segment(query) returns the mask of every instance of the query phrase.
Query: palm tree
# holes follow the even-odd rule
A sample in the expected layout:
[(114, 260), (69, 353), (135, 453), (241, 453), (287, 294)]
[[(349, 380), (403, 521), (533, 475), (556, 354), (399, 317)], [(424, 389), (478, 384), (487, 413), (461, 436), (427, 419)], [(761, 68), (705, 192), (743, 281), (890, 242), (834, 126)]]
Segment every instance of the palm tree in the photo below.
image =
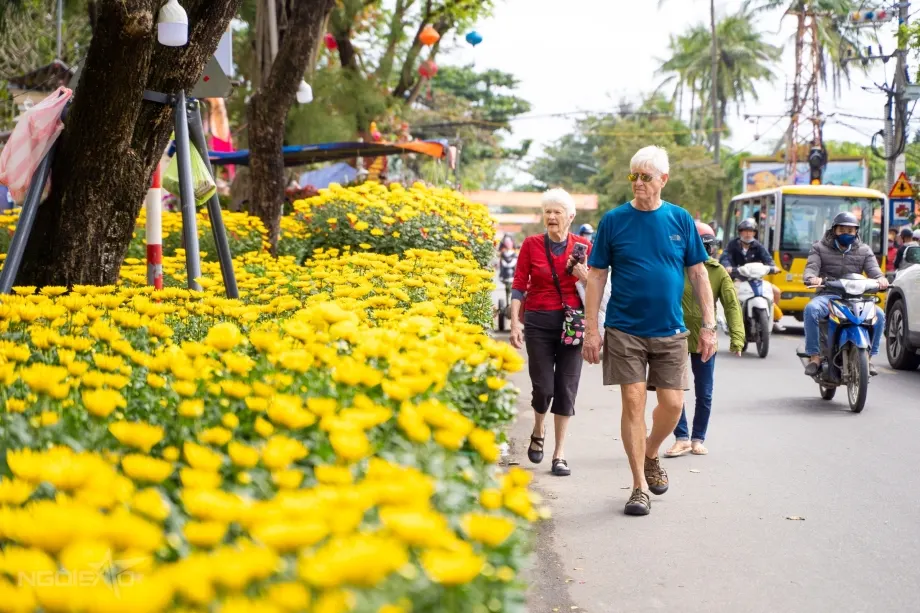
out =
[(853, 52), (859, 51), (859, 43), (857, 36), (859, 30), (855, 29), (846, 30), (842, 27), (848, 15), (855, 11), (865, 7), (865, 0), (745, 0), (743, 10), (756, 17), (760, 13), (785, 8), (784, 16), (813, 11), (816, 15), (817, 34), (819, 51), (819, 73), (822, 84), (826, 86), (829, 72), (834, 95), (839, 94), (841, 82), (849, 79), (848, 65), (844, 60)]
[[(772, 67), (780, 58), (783, 49), (765, 42), (762, 34), (754, 28), (750, 12), (742, 10), (717, 22), (715, 30), (717, 41), (715, 65), (711, 61), (711, 52), (713, 44), (711, 28), (703, 24), (693, 26), (683, 34), (671, 37), (669, 48), (672, 56), (661, 64), (659, 72), (670, 76), (661, 84), (675, 83), (675, 95), (680, 96), (684, 88), (690, 89), (692, 106), (699, 95), (699, 110), (694, 118), (691, 106), (691, 125), (701, 130), (705, 122), (724, 126), (729, 106), (733, 105), (738, 111), (748, 99), (757, 100), (756, 83), (771, 82), (774, 78)], [(713, 83), (713, 68), (715, 68), (715, 82)], [(713, 119), (713, 108), (717, 114)]]

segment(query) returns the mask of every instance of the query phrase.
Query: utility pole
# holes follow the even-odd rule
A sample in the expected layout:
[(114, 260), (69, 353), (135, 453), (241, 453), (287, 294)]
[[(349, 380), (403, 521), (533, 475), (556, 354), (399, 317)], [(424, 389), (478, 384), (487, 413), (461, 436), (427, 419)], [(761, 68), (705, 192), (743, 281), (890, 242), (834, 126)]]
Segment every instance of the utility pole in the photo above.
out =
[[(886, 148), (887, 168), (886, 183), (889, 188), (893, 185), (896, 179), (905, 169), (906, 160), (904, 151), (907, 137), (906, 112), (904, 96), (907, 81), (906, 68), (906, 47), (904, 37), (900, 35), (900, 29), (907, 26), (910, 2), (906, 0), (902, 0), (898, 6), (898, 19), (899, 27), (897, 59), (893, 94), (889, 96), (886, 106)], [(894, 117), (894, 122), (892, 126), (892, 113)]]
[(56, 17), (57, 21), (56, 25), (57, 29), (56, 36), (56, 59), (62, 59), (62, 34), (63, 12), (63, 0), (57, 0), (57, 15)]
[[(718, 104), (718, 56), (717, 33), (715, 11), (715, 0), (711, 0), (710, 4), (711, 22), (711, 78), (712, 82), (711, 93), (711, 101), (713, 120), (713, 160), (716, 167), (720, 169), (720, 138), (721, 130)], [(723, 215), (722, 188), (720, 182), (716, 189), (715, 217), (721, 224)]]

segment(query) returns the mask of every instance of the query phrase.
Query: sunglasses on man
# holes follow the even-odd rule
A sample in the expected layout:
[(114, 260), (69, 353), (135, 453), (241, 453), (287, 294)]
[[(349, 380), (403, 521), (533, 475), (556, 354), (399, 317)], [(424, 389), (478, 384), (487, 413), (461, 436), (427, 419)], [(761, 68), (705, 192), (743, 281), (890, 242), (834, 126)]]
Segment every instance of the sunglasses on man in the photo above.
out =
[(631, 173), (626, 176), (628, 180), (633, 183), (640, 179), (645, 183), (650, 183), (653, 179), (658, 178), (658, 176), (646, 173)]

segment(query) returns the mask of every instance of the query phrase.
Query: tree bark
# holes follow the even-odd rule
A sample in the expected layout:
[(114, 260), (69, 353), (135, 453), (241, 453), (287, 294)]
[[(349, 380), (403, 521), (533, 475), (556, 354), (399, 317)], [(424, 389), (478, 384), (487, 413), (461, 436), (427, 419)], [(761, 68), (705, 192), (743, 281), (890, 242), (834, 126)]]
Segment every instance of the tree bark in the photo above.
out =
[(268, 230), (273, 253), (280, 235), (280, 221), (284, 199), (285, 178), (282, 150), (287, 112), (295, 100), (297, 89), (312, 59), (316, 57), (315, 51), (327, 16), (333, 6), (334, 0), (300, 0), (288, 17), (289, 31), (297, 34), (284, 37), (265, 83), (251, 98), (247, 110), (249, 128), (251, 185), (250, 211), (258, 216)]
[(173, 94), (193, 87), (242, 0), (186, 0), (183, 4), (190, 18), (189, 44), (178, 49), (159, 45), (156, 40), (156, 15), (161, 3), (157, 0), (97, 0), (97, 17), (92, 40), (52, 166), (52, 189), (49, 197), (39, 209), (17, 282), (22, 285), (115, 284), (151, 177), (173, 130), (172, 107), (142, 100), (145, 90)]

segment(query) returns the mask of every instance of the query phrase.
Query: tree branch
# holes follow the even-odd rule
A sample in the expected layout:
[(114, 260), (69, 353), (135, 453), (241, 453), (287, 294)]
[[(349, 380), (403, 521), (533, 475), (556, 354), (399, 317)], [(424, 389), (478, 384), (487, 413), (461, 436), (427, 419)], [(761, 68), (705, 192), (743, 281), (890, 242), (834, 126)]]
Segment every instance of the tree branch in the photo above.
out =
[(406, 13), (414, 3), (414, 0), (397, 0), (397, 1), (390, 24), (390, 31), (385, 50), (382, 56), (375, 75), (379, 83), (386, 83), (389, 79), (392, 73), (396, 50), (403, 37), (403, 20)]
[(470, 8), (479, 4), (482, 0), (449, 0), (442, 5), (432, 10), (431, 5), (431, 0), (427, 0), (425, 12), (417, 30), (413, 43), (407, 55), (400, 72), (400, 78), (392, 93), (392, 97), (403, 98), (411, 90), (417, 78), (414, 73), (415, 65), (423, 46), (419, 37), (426, 24), (434, 23), (436, 29), (441, 36), (445, 34), (453, 27), (454, 21), (450, 11)]

